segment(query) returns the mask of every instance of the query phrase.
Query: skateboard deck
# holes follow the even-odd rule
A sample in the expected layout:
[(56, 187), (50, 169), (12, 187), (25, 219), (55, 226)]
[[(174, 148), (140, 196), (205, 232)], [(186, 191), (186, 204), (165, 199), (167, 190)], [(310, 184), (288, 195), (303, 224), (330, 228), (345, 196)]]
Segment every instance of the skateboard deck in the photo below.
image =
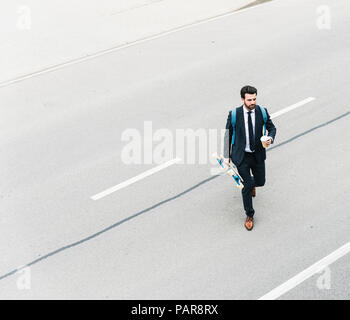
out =
[(220, 154), (219, 156), (217, 153), (214, 153), (213, 156), (217, 161), (222, 171), (227, 174), (231, 176), (234, 180), (235, 184), (237, 188), (241, 189), (244, 187), (243, 183), (244, 181), (241, 176), (240, 176), (236, 167), (230, 162), (228, 166), (224, 161), (224, 157)]

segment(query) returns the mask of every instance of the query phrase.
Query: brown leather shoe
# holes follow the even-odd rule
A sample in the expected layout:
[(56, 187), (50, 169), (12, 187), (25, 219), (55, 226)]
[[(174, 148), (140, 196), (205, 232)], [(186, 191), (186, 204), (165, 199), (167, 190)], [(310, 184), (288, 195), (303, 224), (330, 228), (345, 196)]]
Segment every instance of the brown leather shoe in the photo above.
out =
[(254, 224), (253, 222), (254, 218), (252, 217), (247, 216), (245, 223), (245, 226), (248, 231), (251, 231), (253, 228)]
[(256, 195), (256, 187), (253, 187), (252, 190), (252, 197), (255, 197)]

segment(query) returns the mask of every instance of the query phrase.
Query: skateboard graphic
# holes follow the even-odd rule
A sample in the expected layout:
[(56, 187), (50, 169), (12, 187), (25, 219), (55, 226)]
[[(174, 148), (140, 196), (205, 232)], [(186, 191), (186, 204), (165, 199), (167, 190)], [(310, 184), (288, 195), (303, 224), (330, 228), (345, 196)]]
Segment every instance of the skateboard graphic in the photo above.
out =
[(236, 167), (230, 162), (229, 165), (224, 162), (224, 158), (221, 154), (219, 155), (216, 153), (214, 153), (213, 156), (217, 161), (223, 173), (225, 173), (231, 176), (234, 180), (237, 187), (237, 188), (241, 189), (244, 187), (243, 183), (244, 181), (241, 176), (240, 176)]

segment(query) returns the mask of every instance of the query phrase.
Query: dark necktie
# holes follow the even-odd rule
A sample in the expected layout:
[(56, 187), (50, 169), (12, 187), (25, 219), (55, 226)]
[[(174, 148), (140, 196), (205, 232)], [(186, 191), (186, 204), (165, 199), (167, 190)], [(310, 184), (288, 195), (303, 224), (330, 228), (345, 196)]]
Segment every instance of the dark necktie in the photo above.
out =
[(251, 116), (251, 111), (249, 111), (248, 114), (248, 123), (249, 137), (250, 147), (251, 151), (254, 151), (255, 149), (255, 140), (253, 130), (253, 128)]

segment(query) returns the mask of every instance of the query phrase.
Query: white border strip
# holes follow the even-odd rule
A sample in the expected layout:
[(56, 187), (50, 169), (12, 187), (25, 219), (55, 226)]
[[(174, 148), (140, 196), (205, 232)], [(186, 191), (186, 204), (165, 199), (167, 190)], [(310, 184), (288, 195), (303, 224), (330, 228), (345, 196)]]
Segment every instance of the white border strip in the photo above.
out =
[(134, 183), (153, 174), (166, 168), (182, 160), (179, 158), (175, 158), (156, 167), (142, 173), (117, 185), (110, 188), (106, 190), (91, 197), (91, 199), (96, 201), (113, 193)]
[(337, 260), (345, 255), (350, 252), (350, 241), (324, 258), (314, 264), (294, 277), (289, 280), (278, 287), (274, 289), (257, 300), (274, 300), (295, 287), (316, 273), (318, 273)]

